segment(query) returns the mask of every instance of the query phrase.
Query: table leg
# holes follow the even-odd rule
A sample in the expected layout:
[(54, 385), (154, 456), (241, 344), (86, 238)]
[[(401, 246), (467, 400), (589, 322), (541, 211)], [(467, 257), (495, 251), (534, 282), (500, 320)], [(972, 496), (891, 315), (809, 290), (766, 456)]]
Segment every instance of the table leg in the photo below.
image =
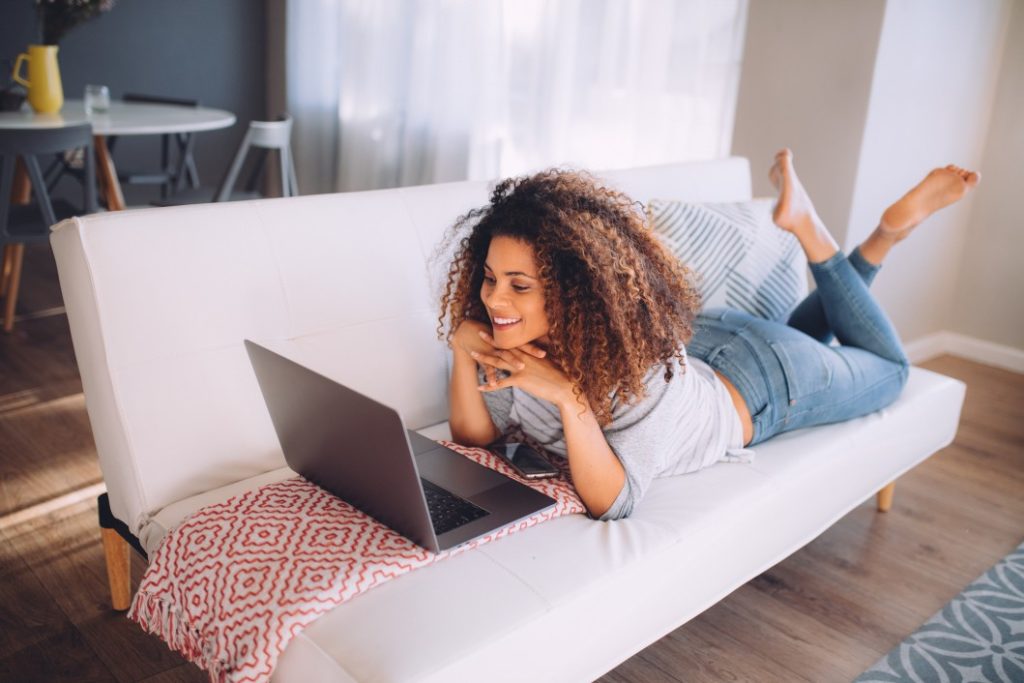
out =
[(94, 144), (97, 166), (97, 177), (100, 182), (101, 189), (106, 200), (108, 210), (113, 211), (125, 210), (126, 206), (121, 187), (118, 180), (116, 170), (106, 144), (105, 136), (94, 135)]
[(13, 268), (13, 258), (14, 248), (13, 244), (6, 244), (3, 248), (2, 266), (0, 264), (0, 298), (4, 297), (8, 289), (10, 275)]
[(12, 184), (11, 201), (11, 205), (23, 205), (28, 204), (31, 200), (31, 182), (25, 164), (21, 157), (17, 157), (15, 167), (15, 172)]
[[(25, 245), (17, 243), (9, 243), (4, 245), (2, 263), (0, 267), (0, 297), (4, 298), (2, 325), (5, 332), (10, 332), (13, 326), (14, 311), (19, 283), (15, 276), (20, 276)], [(15, 170), (10, 197), (12, 206), (28, 204), (31, 200), (31, 182), (22, 158), (18, 157), (15, 164)]]

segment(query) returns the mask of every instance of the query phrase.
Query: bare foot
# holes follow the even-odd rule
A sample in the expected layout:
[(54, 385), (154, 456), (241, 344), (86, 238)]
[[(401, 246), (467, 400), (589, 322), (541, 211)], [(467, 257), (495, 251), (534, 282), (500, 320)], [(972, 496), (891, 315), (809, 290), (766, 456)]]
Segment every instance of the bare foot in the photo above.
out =
[(885, 211), (879, 225), (879, 231), (897, 242), (906, 238), (914, 227), (934, 212), (959, 200), (979, 183), (981, 174), (952, 165), (934, 169), (918, 184)]
[(810, 199), (796, 175), (792, 161), (792, 153), (788, 148), (779, 151), (769, 172), (769, 177), (773, 185), (780, 193), (773, 212), (773, 221), (780, 227), (790, 232), (797, 232), (803, 230), (812, 230), (815, 222), (820, 221)]
[(791, 149), (785, 148), (776, 154), (774, 163), (769, 172), (770, 180), (780, 193), (773, 212), (773, 221), (781, 228), (794, 234), (799, 240), (811, 262), (824, 261), (838, 250), (838, 246), (817, 214), (812, 202), (799, 180), (793, 166)]

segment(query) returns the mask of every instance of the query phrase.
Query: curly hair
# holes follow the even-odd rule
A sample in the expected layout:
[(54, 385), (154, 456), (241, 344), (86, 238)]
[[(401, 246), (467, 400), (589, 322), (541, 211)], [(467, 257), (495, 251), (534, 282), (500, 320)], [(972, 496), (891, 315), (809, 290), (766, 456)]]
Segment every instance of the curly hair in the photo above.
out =
[[(567, 375), (578, 399), (584, 395), (602, 427), (611, 422), (614, 400), (632, 403), (645, 396), (644, 378), (657, 364), (664, 366), (666, 382), (673, 377), (673, 358), (685, 363), (682, 346), (693, 336), (692, 324), (701, 304), (692, 274), (650, 231), (642, 205), (618, 191), (603, 186), (587, 172), (554, 168), (529, 176), (506, 179), (495, 187), (488, 205), (472, 210), (456, 220), (439, 252), (468, 230), (457, 246), (442, 297), (437, 336), (450, 344), (453, 333), (465, 319), (491, 324), (480, 295), (484, 274), (483, 266), (492, 238), (499, 236), (514, 238), (532, 247), (544, 288), (545, 312), (549, 321), (549, 357)], [(442, 331), (446, 315), (450, 323), (447, 335)]]

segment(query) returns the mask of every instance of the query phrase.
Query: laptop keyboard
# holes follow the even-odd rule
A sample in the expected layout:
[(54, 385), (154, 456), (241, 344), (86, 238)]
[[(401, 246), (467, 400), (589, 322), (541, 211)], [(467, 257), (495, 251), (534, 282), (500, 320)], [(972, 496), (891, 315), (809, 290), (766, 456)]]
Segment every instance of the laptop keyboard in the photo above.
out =
[(486, 510), (437, 486), (426, 480), (421, 478), (427, 501), (430, 515), (435, 532), (439, 535), (489, 514)]

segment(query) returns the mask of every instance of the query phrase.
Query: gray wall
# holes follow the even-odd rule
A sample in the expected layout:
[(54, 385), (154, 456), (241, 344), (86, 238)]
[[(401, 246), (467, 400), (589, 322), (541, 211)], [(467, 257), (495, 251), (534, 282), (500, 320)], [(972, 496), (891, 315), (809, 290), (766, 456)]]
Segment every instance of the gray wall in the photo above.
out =
[[(239, 121), (231, 128), (199, 134), (195, 155), (203, 184), (217, 184), (249, 121), (279, 114), (266, 111), (264, 56), (266, 21), (264, 2), (254, 0), (117, 0), (113, 10), (70, 31), (60, 43), (59, 59), (65, 98), (81, 98), (86, 83), (106, 84), (115, 98), (128, 91), (201, 100), (202, 105), (232, 111)], [(12, 61), (28, 44), (37, 42), (36, 23), (33, 0), (0, 0), (0, 57), (5, 63), (0, 82), (7, 84)], [(159, 163), (159, 136), (119, 139), (114, 157), (119, 168), (144, 167)], [(155, 189), (125, 186), (128, 204), (144, 203), (159, 194)], [(57, 192), (65, 194), (74, 186), (67, 180)]]
[[(889, 0), (886, 8), (859, 160), (845, 247), (850, 250), (874, 229), (884, 209), (934, 168), (952, 164), (982, 170), (983, 184), (996, 179), (982, 160), (992, 116), (1011, 0)], [(972, 212), (979, 193), (972, 193), (960, 202), (935, 214), (919, 226), (911, 237), (893, 249), (871, 289), (895, 323), (904, 341), (909, 343), (950, 329), (964, 249), (971, 239)], [(975, 302), (988, 319), (1002, 315), (998, 299)], [(987, 324), (971, 331), (977, 338), (993, 341)], [(933, 60), (953, 45), (957, 45), (955, 60)]]
[(793, 149), (797, 170), (821, 217), (840, 244), (844, 243), (852, 199), (885, 6), (885, 0), (750, 0), (749, 12), (731, 154), (751, 159), (754, 196), (776, 196), (766, 175), (775, 152), (784, 146)]
[[(951, 163), (983, 171), (982, 186), (966, 200), (935, 215), (890, 254), (872, 289), (908, 345), (950, 330), (1024, 351), (1023, 270), (1015, 265), (1024, 243), (1013, 203), (1021, 185), (1024, 129), (1019, 113), (1024, 103), (1022, 4), (1019, 0), (831, 0), (751, 0), (732, 149), (753, 162), (755, 195), (772, 194), (765, 173), (773, 152), (784, 145), (793, 148), (800, 176), (826, 224), (844, 250), (852, 250), (876, 225), (881, 212), (933, 168)], [(947, 53), (949, 45), (957, 45), (954, 61), (933, 58)], [(1011, 7), (1015, 8), (1010, 38), (1006, 41)]]
[(1016, 2), (1013, 6), (996, 94), (996, 101), (981, 165), (983, 180), (977, 191), (955, 295), (955, 305), (950, 328), (959, 333), (1024, 350), (1024, 270), (1021, 266), (1021, 256), (1024, 252), (1024, 221), (1019, 203), (1024, 182), (1024, 125), (1020, 114), (1024, 109), (1024, 2)]

